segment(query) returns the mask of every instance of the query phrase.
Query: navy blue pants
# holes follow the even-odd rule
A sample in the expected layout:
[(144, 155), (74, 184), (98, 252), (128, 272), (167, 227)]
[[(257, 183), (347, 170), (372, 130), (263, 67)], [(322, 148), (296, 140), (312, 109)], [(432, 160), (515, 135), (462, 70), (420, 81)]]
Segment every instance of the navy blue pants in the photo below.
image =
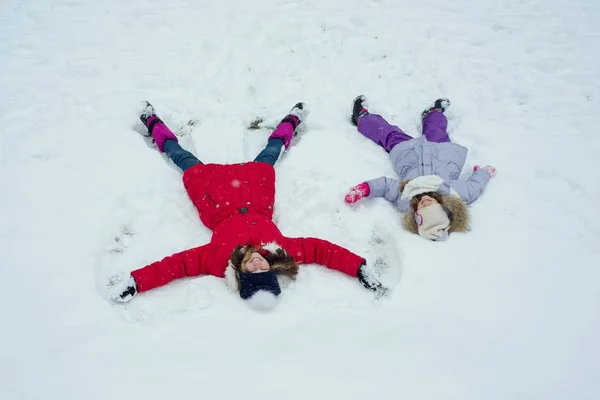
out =
[[(184, 149), (174, 140), (167, 140), (164, 144), (164, 151), (173, 162), (183, 171), (197, 164), (203, 163), (194, 155), (190, 152)], [(284, 143), (283, 139), (275, 138), (269, 140), (266, 146), (257, 156), (254, 161), (268, 163), (274, 166), (279, 156)]]

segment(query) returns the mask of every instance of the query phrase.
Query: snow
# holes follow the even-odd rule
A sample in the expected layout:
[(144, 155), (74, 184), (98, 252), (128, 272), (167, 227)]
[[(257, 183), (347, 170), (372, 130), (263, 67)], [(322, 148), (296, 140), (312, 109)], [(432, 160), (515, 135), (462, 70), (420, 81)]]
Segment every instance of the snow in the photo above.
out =
[[(467, 0), (445, 1), (371, 0), (156, 1), (5, 0), (0, 10), (0, 315), (0, 399), (210, 398), (215, 399), (397, 398), (430, 399), (594, 399), (600, 398), (599, 336), (600, 332), (600, 232), (597, 113), (600, 106), (600, 58), (600, 5), (597, 1)], [(298, 100), (306, 102), (311, 110), (303, 135), (277, 165), (277, 223), (285, 235), (322, 237), (366, 255), (372, 265), (381, 251), (399, 280), (388, 297), (378, 300), (353, 279), (317, 266), (303, 267), (295, 284), (284, 289), (275, 309), (265, 314), (252, 310), (217, 277), (189, 278), (141, 295), (126, 305), (110, 303), (106, 284), (110, 275), (135, 269), (170, 254), (205, 243), (210, 236), (184, 191), (179, 172), (144, 141), (135, 111), (141, 100), (150, 100), (166, 123), (181, 135), (181, 143), (206, 162), (232, 163), (252, 159), (260, 150), (270, 130)], [(472, 208), (473, 230), (434, 244), (402, 230), (398, 212), (382, 199), (347, 207), (342, 200), (350, 186), (381, 175), (396, 176), (384, 151), (357, 133), (348, 120), (351, 100), (358, 94), (367, 94), (372, 109), (417, 136), (421, 110), (441, 95), (453, 101), (448, 113), (451, 139), (470, 148), (465, 174), (476, 164), (497, 166), (499, 172)], [(245, 129), (255, 117), (263, 117), (265, 130)]]
[(248, 306), (253, 309), (260, 312), (266, 312), (271, 311), (277, 306), (278, 298), (273, 293), (267, 292), (263, 290), (258, 292), (248, 299), (247, 302)]

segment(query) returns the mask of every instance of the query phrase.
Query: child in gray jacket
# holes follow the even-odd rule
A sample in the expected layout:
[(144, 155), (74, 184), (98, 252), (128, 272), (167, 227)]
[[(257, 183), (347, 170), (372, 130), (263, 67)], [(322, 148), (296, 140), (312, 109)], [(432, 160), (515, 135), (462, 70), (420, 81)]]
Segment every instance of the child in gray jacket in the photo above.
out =
[(356, 98), (353, 103), (351, 120), (360, 133), (382, 146), (388, 154), (400, 179), (382, 177), (364, 182), (353, 187), (345, 197), (346, 204), (353, 204), (365, 197), (383, 197), (396, 204), (397, 208), (404, 213), (403, 225), (409, 231), (435, 241), (444, 241), (451, 232), (464, 232), (468, 230), (470, 217), (467, 206), (479, 197), (490, 179), (496, 175), (496, 169), (490, 165), (483, 167), (475, 166), (473, 174), (466, 180), (459, 179), (468, 151), (465, 147), (451, 142), (447, 132), (447, 120), (444, 113), (451, 104), (448, 98), (440, 98), (422, 113), (423, 135), (418, 138), (413, 138), (402, 131), (399, 127), (389, 124), (383, 117), (368, 112), (367, 98), (362, 95)]

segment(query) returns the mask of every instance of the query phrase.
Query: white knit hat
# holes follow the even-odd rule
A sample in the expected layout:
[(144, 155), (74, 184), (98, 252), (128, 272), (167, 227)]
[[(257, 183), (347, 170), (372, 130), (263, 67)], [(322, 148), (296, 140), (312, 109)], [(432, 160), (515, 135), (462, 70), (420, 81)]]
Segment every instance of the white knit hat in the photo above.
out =
[(448, 231), (451, 222), (444, 208), (438, 203), (421, 208), (415, 212), (415, 218), (418, 228), (419, 235), (428, 239), (439, 241), (445, 241), (448, 237)]

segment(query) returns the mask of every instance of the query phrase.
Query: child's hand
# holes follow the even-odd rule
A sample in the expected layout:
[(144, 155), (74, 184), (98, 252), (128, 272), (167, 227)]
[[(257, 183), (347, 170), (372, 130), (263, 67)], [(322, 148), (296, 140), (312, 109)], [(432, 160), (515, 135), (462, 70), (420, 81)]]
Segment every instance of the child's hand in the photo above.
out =
[(376, 293), (376, 297), (380, 298), (385, 296), (388, 290), (385, 286), (380, 283), (376, 278), (369, 275), (365, 270), (365, 266), (363, 263), (357, 272), (357, 277), (360, 283), (366, 288)]
[(476, 171), (481, 168), (486, 171), (490, 179), (496, 176), (497, 171), (495, 167), (488, 165), (481, 167), (479, 165), (475, 165), (474, 167), (474, 171)]
[(346, 195), (344, 199), (347, 204), (353, 204), (357, 202), (364, 197), (368, 196), (370, 193), (370, 189), (369, 185), (365, 182), (357, 185), (352, 188)]
[(110, 277), (108, 285), (109, 289), (110, 296), (113, 301), (122, 303), (130, 301), (137, 293), (137, 285), (134, 279), (131, 275), (126, 278), (121, 274), (119, 274), (114, 276)]

